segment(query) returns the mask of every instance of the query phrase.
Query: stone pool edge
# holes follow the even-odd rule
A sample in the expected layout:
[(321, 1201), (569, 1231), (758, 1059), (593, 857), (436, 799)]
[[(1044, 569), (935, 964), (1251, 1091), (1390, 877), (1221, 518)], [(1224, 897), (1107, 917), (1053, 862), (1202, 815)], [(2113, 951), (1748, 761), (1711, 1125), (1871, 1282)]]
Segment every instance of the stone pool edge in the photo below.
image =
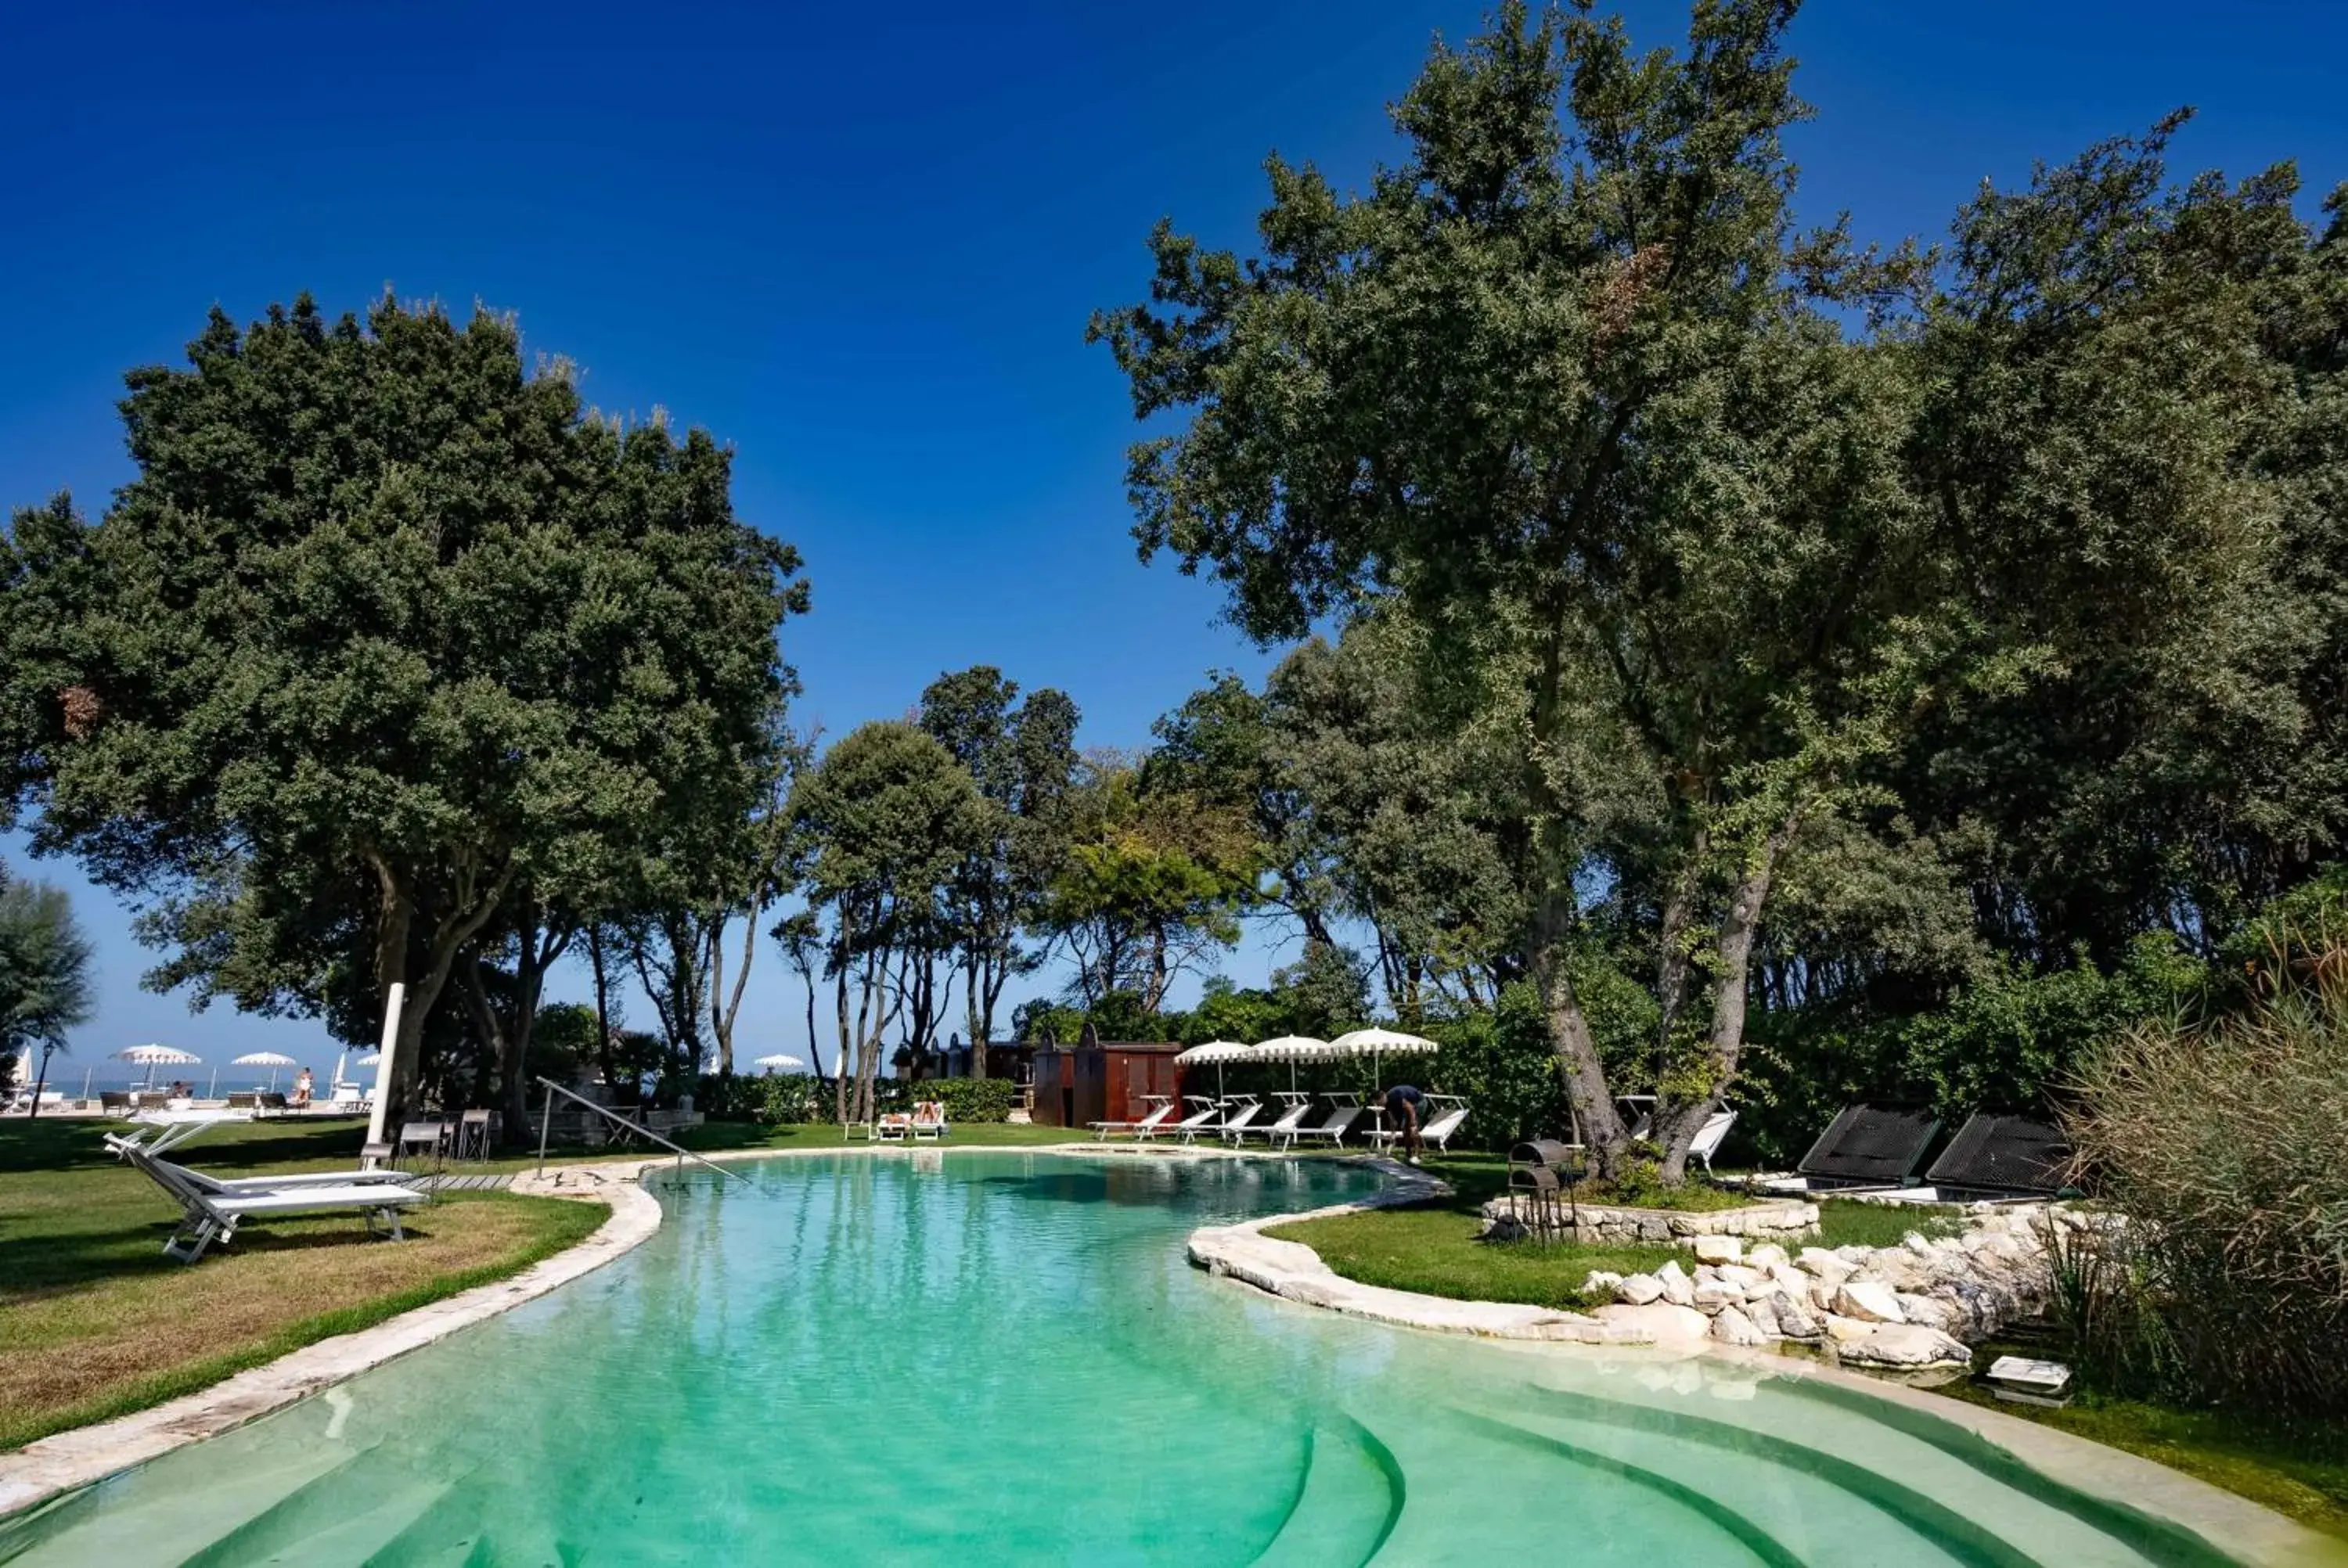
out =
[(216, 1436), (539, 1297), (632, 1251), (656, 1232), (663, 1219), (658, 1201), (634, 1181), (644, 1163), (630, 1162), (626, 1179), (583, 1189), (576, 1184), (557, 1191), (527, 1176), (515, 1179), (515, 1193), (603, 1203), (612, 1213), (589, 1236), (516, 1274), (412, 1309), (365, 1329), (322, 1339), (187, 1395), (120, 1417), (57, 1433), (0, 1456), (0, 1521), (204, 1439)]
[[(410, 1310), (363, 1330), (323, 1339), (184, 1396), (127, 1415), (61, 1431), (0, 1456), (0, 1522), (205, 1439), (217, 1436), (553, 1291), (633, 1250), (657, 1232), (663, 1217), (658, 1201), (641, 1185), (644, 1173), (674, 1163), (665, 1156), (561, 1164), (516, 1176), (508, 1190), (520, 1195), (602, 1203), (613, 1213), (589, 1237), (512, 1276)], [(912, 1145), (893, 1143), (800, 1149), (758, 1148), (709, 1152), (699, 1158), (716, 1163), (909, 1151)], [(1086, 1156), (1138, 1152), (1130, 1145), (1073, 1143), (1029, 1146), (1020, 1152)], [(1241, 1157), (1230, 1150), (1145, 1146), (1140, 1152), (1159, 1156)], [(922, 1149), (986, 1151), (1021, 1146), (922, 1144)]]
[(1187, 1246), (1193, 1266), (1290, 1303), (1402, 1327), (1517, 1342), (1528, 1348), (1581, 1346), (1655, 1357), (1706, 1356), (1791, 1379), (1813, 1378), (1937, 1418), (2008, 1452), (2041, 1475), (2076, 1491), (2195, 1533), (2217, 1551), (2251, 1568), (2336, 1568), (2348, 1562), (2348, 1545), (2243, 1497), (2145, 1458), (2015, 1416), (1832, 1367), (1703, 1338), (1658, 1346), (1652, 1336), (1578, 1314), (1515, 1304), (1457, 1300), (1362, 1284), (1339, 1276), (1309, 1245), (1263, 1235), (1266, 1228), (1422, 1201), (1450, 1190), (1422, 1172), (1383, 1159), (1363, 1161), (1395, 1177), (1395, 1186), (1352, 1202), (1194, 1230)]

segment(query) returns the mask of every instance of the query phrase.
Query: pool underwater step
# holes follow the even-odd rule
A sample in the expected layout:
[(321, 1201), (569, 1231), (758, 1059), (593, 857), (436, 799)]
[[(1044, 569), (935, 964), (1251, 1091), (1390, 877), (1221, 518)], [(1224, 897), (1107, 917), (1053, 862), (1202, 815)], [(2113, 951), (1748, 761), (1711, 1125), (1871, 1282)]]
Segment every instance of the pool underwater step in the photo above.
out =
[(201, 1490), (184, 1496), (141, 1497), (137, 1491), (137, 1473), (75, 1493), (33, 1514), (0, 1526), (0, 1563), (12, 1568), (59, 1568), (77, 1564), (136, 1564), (152, 1560), (155, 1541), (170, 1541), (180, 1553), (204, 1549), (313, 1482), (330, 1476), (359, 1456), (344, 1444), (324, 1441), (286, 1450), (278, 1463), (242, 1466), (212, 1478)]
[[(1867, 1541), (1893, 1520), (1940, 1559), (1981, 1568), (2022, 1568), (2036, 1563), (2088, 1568), (2219, 1568), (2229, 1559), (2188, 1533), (2129, 1528), (2133, 1515), (2112, 1522), (2056, 1485), (2021, 1471), (1972, 1465), (1956, 1452), (1874, 1418), (1866, 1409), (1807, 1399), (1800, 1386), (1764, 1382), (1753, 1390), (1762, 1419), (1719, 1420), (1663, 1392), (1613, 1399), (1547, 1389), (1531, 1390), (1522, 1406), (1481, 1416), (1565, 1445), (1614, 1455), (1702, 1488), (1777, 1534), (1807, 1563), (1828, 1563), (1844, 1542)], [(1738, 1456), (1736, 1466), (1718, 1463), (1725, 1452)]]
[(1271, 1543), (1253, 1562), (1253, 1568), (1360, 1568), (1373, 1560), (1399, 1516), (1405, 1502), (1403, 1478), (1387, 1449), (1357, 1422), (1347, 1419), (1318, 1424), (1313, 1431), (1312, 1456), (1302, 1495)]

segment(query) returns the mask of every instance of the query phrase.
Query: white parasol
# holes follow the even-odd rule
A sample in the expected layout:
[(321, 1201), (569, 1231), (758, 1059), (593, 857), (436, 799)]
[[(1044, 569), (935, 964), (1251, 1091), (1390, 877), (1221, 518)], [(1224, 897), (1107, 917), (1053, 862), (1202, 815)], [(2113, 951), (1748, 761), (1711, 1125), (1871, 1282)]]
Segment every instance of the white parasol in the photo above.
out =
[(274, 1091), (277, 1070), (300, 1065), (294, 1059), (281, 1053), (267, 1051), (255, 1051), (233, 1059), (232, 1065), (259, 1067), (265, 1066), (271, 1069), (270, 1089)]
[[(201, 1063), (201, 1058), (191, 1053), (158, 1044), (151, 1043), (131, 1047), (113, 1054), (114, 1059), (129, 1061), (149, 1068), (159, 1065), (192, 1065)], [(148, 1085), (151, 1085), (152, 1074), (150, 1070), (147, 1079)]]
[(769, 1072), (778, 1070), (788, 1071), (804, 1067), (806, 1063), (803, 1060), (788, 1053), (775, 1053), (755, 1059), (751, 1065), (766, 1070)]
[(1338, 1036), (1331, 1044), (1333, 1048), (1353, 1056), (1370, 1055), (1373, 1061), (1373, 1082), (1378, 1091), (1385, 1089), (1378, 1062), (1383, 1054), (1430, 1054), (1439, 1050), (1439, 1042), (1422, 1037), (1374, 1026)]
[(1255, 1055), (1254, 1048), (1241, 1042), (1216, 1040), (1190, 1048), (1178, 1054), (1175, 1059), (1177, 1066), (1216, 1066), (1218, 1080), (1218, 1100), (1222, 1098), (1224, 1066), (1231, 1062), (1243, 1062), (1262, 1060)]
[(1311, 1062), (1330, 1060), (1335, 1053), (1331, 1043), (1314, 1037), (1291, 1035), (1278, 1037), (1260, 1042), (1251, 1049), (1251, 1059), (1261, 1061), (1287, 1062), (1291, 1068), (1291, 1093), (1296, 1092), (1296, 1065), (1301, 1062)]

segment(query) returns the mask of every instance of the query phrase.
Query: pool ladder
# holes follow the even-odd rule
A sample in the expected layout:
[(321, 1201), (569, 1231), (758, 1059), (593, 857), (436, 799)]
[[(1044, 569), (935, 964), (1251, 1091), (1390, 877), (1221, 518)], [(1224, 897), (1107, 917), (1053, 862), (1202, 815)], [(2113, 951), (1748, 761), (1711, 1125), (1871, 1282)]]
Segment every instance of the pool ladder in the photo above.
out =
[(544, 1173), (554, 1097), (560, 1094), (624, 1129), (676, 1153), (678, 1171), (681, 1175), (684, 1162), (688, 1158), (726, 1177), (750, 1184), (748, 1178), (682, 1147), (646, 1126), (556, 1083), (541, 1075), (536, 1080), (547, 1091), (541, 1116), (539, 1173)]

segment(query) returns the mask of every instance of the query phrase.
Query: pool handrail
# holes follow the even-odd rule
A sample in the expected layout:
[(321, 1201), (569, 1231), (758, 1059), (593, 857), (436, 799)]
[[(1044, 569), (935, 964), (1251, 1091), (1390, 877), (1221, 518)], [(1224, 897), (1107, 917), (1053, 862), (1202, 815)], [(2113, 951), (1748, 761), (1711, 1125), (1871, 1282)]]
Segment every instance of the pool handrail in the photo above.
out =
[(753, 1185), (747, 1177), (707, 1159), (672, 1142), (642, 1124), (540, 1075), (536, 1080), (547, 1091), (541, 1117), (541, 1133), (538, 1171), (542, 1175), (545, 1167), (554, 1095), (560, 1094), (630, 1131), (675, 1152), (678, 1156), (678, 1169), (681, 1173), (684, 1160), (689, 1158), (727, 1177)]

